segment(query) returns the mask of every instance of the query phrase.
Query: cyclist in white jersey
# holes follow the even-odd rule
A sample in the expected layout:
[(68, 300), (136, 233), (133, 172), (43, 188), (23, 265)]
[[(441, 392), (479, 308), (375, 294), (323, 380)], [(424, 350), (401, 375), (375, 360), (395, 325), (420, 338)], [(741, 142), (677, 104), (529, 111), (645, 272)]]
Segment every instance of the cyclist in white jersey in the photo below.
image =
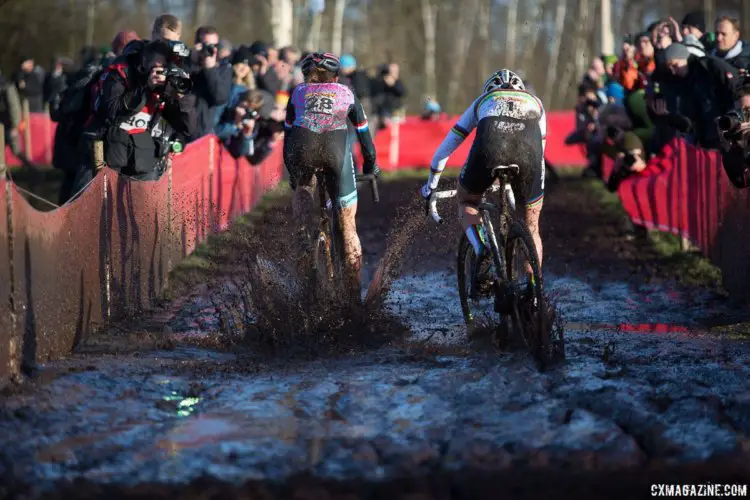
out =
[(434, 155), (428, 180), (421, 190), (421, 194), (426, 200), (438, 186), (440, 176), (450, 156), (476, 127), (476, 134), (468, 157), (459, 177), (458, 196), (459, 218), (477, 257), (477, 288), (489, 291), (491, 278), (490, 268), (492, 264), (491, 254), (486, 246), (479, 213), (477, 207), (484, 193), (493, 184), (492, 169), (499, 165), (518, 164), (520, 172), (511, 185), (520, 205), (525, 205), (525, 221), (534, 241), (541, 270), (542, 264), (542, 243), (539, 231), (539, 219), (543, 203), (545, 166), (544, 153), (546, 142), (546, 115), (541, 100), (526, 90), (521, 78), (511, 70), (503, 69), (493, 74), (486, 82), (482, 93), (463, 114), (445, 138)]

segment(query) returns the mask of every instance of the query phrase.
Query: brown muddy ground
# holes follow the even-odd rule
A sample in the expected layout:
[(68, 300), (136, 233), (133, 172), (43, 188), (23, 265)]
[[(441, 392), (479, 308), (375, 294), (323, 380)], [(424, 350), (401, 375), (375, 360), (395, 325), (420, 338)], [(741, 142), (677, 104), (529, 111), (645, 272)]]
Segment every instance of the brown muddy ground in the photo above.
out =
[[(219, 240), (210, 266), (194, 267), (176, 276), (175, 299), (146, 321), (122, 325), (105, 339), (91, 339), (76, 356), (44, 366), (36, 377), (0, 396), (0, 498), (555, 498), (559, 497), (634, 498), (649, 496), (651, 483), (749, 482), (750, 472), (750, 347), (708, 327), (740, 317), (744, 313), (710, 288), (676, 284), (674, 267), (645, 240), (625, 234), (620, 216), (587, 181), (570, 178), (549, 189), (543, 216), (546, 288), (558, 303), (566, 325), (567, 361), (556, 369), (540, 374), (522, 351), (498, 352), (467, 343), (455, 292), (455, 225), (430, 225), (416, 212), (418, 180), (395, 180), (381, 186), (381, 203), (375, 206), (363, 190), (359, 223), (369, 278), (379, 258), (386, 254), (396, 276), (385, 302), (387, 325), (370, 319), (358, 322), (348, 341), (363, 333), (378, 340), (364, 347), (341, 340), (340, 332), (316, 337), (330, 342), (325, 349), (302, 349), (308, 356), (270, 355), (245, 338), (254, 334), (235, 313), (233, 327), (226, 311), (240, 309), (248, 257), (260, 246), (266, 272), (285, 283), (281, 269), (289, 256), (288, 208), (271, 208)], [(249, 299), (276, 293), (268, 287), (256, 287)], [(285, 329), (294, 343), (311, 340)], [(290, 316), (279, 314), (274, 320), (287, 328)], [(253, 303), (240, 313), (252, 321)], [(448, 205), (440, 211), (448, 218), (456, 207)]]

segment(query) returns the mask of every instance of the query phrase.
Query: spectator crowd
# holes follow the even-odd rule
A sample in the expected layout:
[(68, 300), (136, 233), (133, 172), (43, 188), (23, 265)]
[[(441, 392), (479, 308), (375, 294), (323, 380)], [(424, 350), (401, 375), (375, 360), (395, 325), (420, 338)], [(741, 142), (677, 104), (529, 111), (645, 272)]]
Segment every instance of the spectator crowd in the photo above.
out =
[[(18, 154), (18, 130), (22, 120), (21, 103), (25, 100), (31, 113), (49, 112), (51, 119), (57, 123), (52, 164), (66, 174), (59, 202), (63, 204), (84, 188), (97, 172), (92, 143), (100, 140), (104, 147), (103, 161), (111, 168), (137, 180), (155, 180), (163, 173), (170, 155), (180, 152), (184, 145), (210, 134), (215, 134), (235, 158), (246, 157), (252, 166), (260, 163), (281, 141), (289, 96), (303, 80), (299, 63), (306, 54), (294, 47), (274, 47), (261, 41), (234, 46), (213, 27), (204, 25), (196, 30), (191, 49), (182, 43), (182, 24), (176, 16), (165, 14), (156, 18), (149, 39), (144, 39), (132, 31), (118, 32), (109, 47), (101, 49), (87, 48), (81, 51), (79, 65), (69, 58), (56, 58), (46, 72), (30, 57), (23, 58), (18, 71), (8, 80), (0, 73), (0, 120), (5, 127), (7, 144)], [(340, 83), (350, 87), (362, 103), (376, 130), (386, 127), (401, 106), (406, 90), (400, 78), (398, 63), (384, 64), (372, 75), (360, 68), (352, 55), (341, 55)]]
[(719, 149), (722, 153), (723, 166), (731, 182), (737, 187), (746, 188), (750, 180), (750, 43), (742, 40), (742, 27), (737, 19), (725, 16), (717, 18), (710, 28), (702, 11), (694, 11), (685, 15), (680, 24), (672, 17), (656, 21), (637, 34), (628, 34), (623, 38), (619, 55), (603, 54), (593, 60), (578, 87), (576, 110), (576, 130), (565, 140), (569, 144), (583, 144), (586, 148), (589, 166), (587, 173), (601, 177), (601, 159), (603, 155), (613, 159), (616, 167), (608, 180), (609, 187), (613, 192), (626, 177), (634, 175), (648, 175), (659, 168), (659, 161), (670, 154), (668, 144), (678, 136), (692, 144), (707, 149)]

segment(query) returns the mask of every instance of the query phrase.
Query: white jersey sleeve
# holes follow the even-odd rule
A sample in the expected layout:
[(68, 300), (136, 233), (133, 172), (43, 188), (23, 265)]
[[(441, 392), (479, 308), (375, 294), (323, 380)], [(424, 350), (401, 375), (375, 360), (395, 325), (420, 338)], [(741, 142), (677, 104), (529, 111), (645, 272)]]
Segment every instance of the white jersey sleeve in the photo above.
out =
[(446, 136), (436, 151), (431, 162), (430, 183), (430, 189), (436, 189), (440, 174), (442, 173), (449, 158), (477, 126), (476, 105), (478, 101), (474, 101), (462, 115)]

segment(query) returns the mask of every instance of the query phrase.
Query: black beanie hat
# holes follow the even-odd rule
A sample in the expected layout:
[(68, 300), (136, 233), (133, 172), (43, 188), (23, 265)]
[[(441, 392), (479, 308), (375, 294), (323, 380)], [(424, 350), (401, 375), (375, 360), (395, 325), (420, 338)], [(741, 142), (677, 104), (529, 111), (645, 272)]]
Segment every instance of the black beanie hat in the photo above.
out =
[(705, 15), (703, 11), (698, 10), (688, 13), (684, 18), (681, 24), (685, 26), (689, 26), (694, 27), (698, 29), (702, 32), (705, 32)]

